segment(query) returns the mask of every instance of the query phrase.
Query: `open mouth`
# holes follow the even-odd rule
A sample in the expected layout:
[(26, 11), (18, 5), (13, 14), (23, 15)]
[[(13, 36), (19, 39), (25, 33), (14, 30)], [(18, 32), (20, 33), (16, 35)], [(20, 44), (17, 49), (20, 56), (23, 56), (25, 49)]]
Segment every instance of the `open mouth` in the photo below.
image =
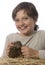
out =
[(27, 26), (23, 26), (18, 28), (21, 30), (23, 30), (27, 29)]

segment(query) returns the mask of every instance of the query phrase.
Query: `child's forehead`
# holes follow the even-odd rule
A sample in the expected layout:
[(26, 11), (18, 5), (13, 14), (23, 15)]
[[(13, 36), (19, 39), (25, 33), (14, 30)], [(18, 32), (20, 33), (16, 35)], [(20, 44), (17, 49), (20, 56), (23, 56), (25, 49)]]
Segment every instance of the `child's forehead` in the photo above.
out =
[(22, 9), (18, 11), (17, 14), (22, 13), (23, 14), (27, 14), (27, 11), (24, 9)]
[(19, 17), (25, 16), (29, 16), (28, 15), (26, 10), (21, 10), (17, 12), (16, 15), (17, 19)]

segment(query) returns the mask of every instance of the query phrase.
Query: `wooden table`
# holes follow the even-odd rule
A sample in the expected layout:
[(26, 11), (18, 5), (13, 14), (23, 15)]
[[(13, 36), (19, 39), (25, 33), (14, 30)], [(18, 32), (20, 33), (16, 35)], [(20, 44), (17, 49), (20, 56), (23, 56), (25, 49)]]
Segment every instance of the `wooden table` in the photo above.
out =
[(23, 58), (12, 58), (14, 59), (10, 58), (0, 58), (0, 65), (45, 65), (45, 59), (35, 59)]

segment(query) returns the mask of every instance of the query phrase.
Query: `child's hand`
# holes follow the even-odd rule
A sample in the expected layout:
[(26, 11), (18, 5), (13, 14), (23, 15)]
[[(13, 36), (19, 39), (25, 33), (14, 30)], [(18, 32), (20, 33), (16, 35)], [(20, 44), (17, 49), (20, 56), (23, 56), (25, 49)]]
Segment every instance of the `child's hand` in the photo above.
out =
[(21, 51), (24, 56), (24, 57), (29, 58), (38, 58), (39, 52), (38, 51), (33, 49), (26, 46), (25, 46), (21, 48)]
[(7, 56), (9, 53), (10, 49), (13, 45), (12, 41), (11, 43), (8, 43), (6, 50)]

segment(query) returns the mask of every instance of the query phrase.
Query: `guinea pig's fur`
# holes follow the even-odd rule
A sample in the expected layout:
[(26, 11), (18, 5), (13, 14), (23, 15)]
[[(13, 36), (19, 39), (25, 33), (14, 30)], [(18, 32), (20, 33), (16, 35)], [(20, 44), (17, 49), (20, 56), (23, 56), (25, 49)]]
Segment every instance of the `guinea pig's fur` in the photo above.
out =
[(22, 55), (21, 49), (22, 45), (20, 41), (17, 41), (12, 43), (13, 44), (10, 49), (9, 52), (8, 56), (11, 58), (15, 58), (23, 56)]

